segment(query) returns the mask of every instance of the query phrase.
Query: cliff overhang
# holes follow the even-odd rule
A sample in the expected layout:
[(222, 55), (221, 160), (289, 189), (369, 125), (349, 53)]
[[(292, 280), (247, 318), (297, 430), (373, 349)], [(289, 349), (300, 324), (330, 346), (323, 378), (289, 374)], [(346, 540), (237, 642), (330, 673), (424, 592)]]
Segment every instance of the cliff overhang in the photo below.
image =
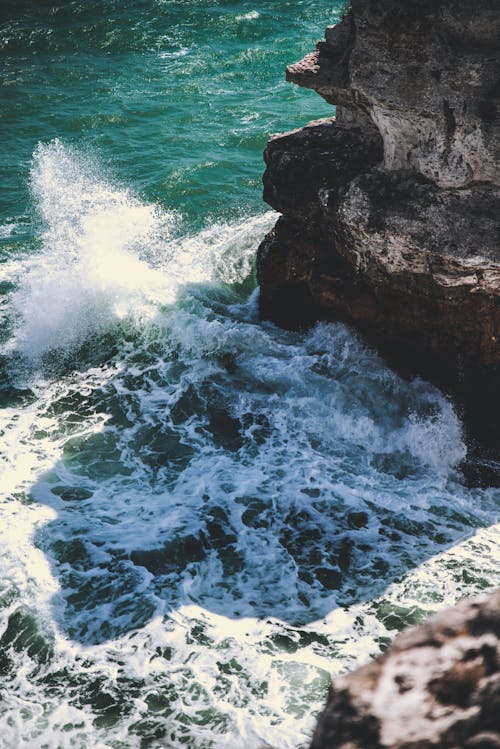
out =
[(402, 374), (423, 376), (449, 392), (464, 415), (470, 441), (494, 449), (500, 445), (500, 123), (500, 17), (496, 0), (377, 0), (352, 0), (350, 9), (339, 25), (327, 28), (324, 39), (309, 56), (287, 68), (287, 80), (314, 90), (336, 107), (336, 116), (270, 139), (265, 152), (264, 199), (282, 215), (271, 233), (266, 237), (258, 252), (261, 315), (287, 327), (304, 327), (319, 319), (343, 320), (356, 326)]

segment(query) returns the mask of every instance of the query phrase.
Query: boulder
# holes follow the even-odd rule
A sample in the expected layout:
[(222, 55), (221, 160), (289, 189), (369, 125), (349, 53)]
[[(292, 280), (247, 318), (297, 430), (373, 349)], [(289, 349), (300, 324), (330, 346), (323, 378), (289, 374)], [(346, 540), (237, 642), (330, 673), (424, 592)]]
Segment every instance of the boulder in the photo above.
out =
[(500, 590), (461, 603), (436, 615), (424, 624), (408, 630), (397, 636), (390, 648), (377, 659), (347, 675), (336, 678), (331, 685), (325, 710), (320, 716), (310, 749), (500, 749)]

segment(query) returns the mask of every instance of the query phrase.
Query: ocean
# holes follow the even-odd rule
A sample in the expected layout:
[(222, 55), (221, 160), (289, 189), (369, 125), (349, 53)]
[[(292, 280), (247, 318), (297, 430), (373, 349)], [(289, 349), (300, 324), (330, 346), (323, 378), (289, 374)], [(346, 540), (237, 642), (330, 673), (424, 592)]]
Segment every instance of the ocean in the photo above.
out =
[(284, 66), (302, 57), (343, 10), (340, 1), (118, 0), (6, 1), (0, 11), (0, 132), (1, 136), (0, 273), (0, 749), (297, 749), (307, 746), (331, 676), (350, 669), (383, 651), (398, 631), (462, 597), (500, 584), (499, 489), (466, 488), (458, 467), (465, 454), (461, 422), (449, 399), (427, 382), (401, 380), (354, 330), (341, 323), (320, 323), (307, 332), (287, 332), (259, 319), (254, 257), (259, 243), (278, 216), (261, 201), (262, 151), (270, 135), (334, 113), (318, 95), (284, 83)]

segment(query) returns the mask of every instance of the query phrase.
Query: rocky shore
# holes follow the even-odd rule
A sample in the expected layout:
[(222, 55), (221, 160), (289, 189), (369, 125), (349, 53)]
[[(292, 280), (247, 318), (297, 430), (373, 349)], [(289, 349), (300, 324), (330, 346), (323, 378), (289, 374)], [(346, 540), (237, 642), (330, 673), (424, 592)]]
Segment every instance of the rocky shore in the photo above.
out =
[(500, 591), (463, 601), (453, 608), (441, 612), (422, 625), (400, 634), (386, 653), (367, 665), (348, 675), (337, 678), (331, 686), (327, 705), (318, 722), (311, 749), (500, 749)]
[(261, 315), (286, 327), (305, 327), (320, 319), (344, 320), (358, 328), (404, 376), (420, 375), (448, 391), (464, 417), (470, 444), (494, 451), (500, 444), (500, 17), (497, 0), (376, 0), (353, 0), (349, 11), (338, 25), (329, 27), (314, 51), (287, 69), (287, 80), (314, 90), (336, 107), (336, 116), (271, 138), (265, 152), (264, 199), (282, 215), (258, 250)]
[[(340, 24), (328, 28), (315, 50), (287, 68), (287, 80), (315, 91), (336, 107), (336, 116), (271, 138), (265, 151), (264, 199), (282, 215), (259, 248), (257, 264), (261, 315), (287, 328), (303, 328), (321, 319), (343, 320), (357, 327), (404, 376), (423, 376), (448, 392), (463, 415), (470, 451), (482, 454), (463, 469), (471, 481), (497, 483), (500, 428), (500, 16), (497, 0), (354, 0)], [(500, 593), (469, 600), (398, 636), (387, 652), (368, 665), (334, 681), (310, 749), (500, 749)]]

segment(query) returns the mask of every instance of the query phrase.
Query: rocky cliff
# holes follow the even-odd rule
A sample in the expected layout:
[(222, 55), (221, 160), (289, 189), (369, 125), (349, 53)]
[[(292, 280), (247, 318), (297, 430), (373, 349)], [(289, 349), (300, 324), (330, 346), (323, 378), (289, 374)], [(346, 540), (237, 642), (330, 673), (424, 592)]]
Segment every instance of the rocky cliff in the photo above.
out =
[(336, 679), (331, 687), (326, 707), (318, 722), (311, 749), (500, 749), (500, 595), (500, 591), (465, 601), (437, 615), (425, 624), (400, 634), (386, 653), (374, 661), (350, 674)]
[(497, 0), (355, 0), (339, 25), (329, 27), (313, 53), (287, 68), (287, 80), (314, 90), (336, 107), (336, 116), (271, 138), (265, 152), (264, 199), (283, 215), (258, 250), (261, 315), (287, 327), (304, 327), (319, 319), (339, 319), (355, 325), (402, 374), (424, 376), (449, 392), (465, 416), (470, 438), (497, 448), (500, 441), (500, 7)]

